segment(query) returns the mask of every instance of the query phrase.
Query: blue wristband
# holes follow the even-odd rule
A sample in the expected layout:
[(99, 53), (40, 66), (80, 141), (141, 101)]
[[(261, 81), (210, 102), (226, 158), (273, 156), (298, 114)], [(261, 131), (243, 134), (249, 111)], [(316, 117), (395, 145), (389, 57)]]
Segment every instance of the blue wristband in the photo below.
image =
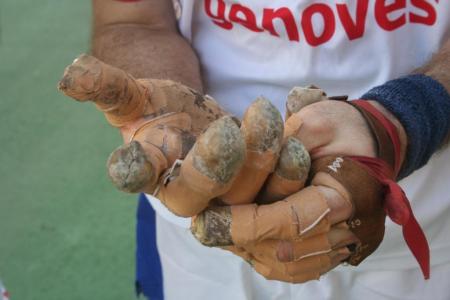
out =
[(403, 178), (409, 175), (413, 172), (426, 164), (431, 156), (439, 147), (444, 141), (450, 130), (450, 95), (442, 85), (437, 81), (426, 75), (410, 75), (389, 81), (382, 85), (372, 89), (361, 97), (363, 99), (377, 101), (394, 114), (404, 127), (408, 138), (408, 143), (406, 157), (398, 178)]

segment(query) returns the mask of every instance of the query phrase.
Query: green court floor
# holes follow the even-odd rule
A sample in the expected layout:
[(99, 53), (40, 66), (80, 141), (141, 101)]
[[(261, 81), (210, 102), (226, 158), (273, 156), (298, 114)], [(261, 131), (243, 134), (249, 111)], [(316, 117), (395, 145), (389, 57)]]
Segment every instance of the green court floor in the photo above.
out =
[(0, 277), (10, 292), (11, 300), (134, 299), (134, 255), (135, 197), (117, 192), (107, 178), (105, 164), (108, 153), (121, 142), (118, 133), (110, 127), (92, 105), (77, 103), (61, 95), (56, 89), (56, 84), (64, 69), (78, 54), (87, 51), (89, 46), (90, 0), (42, 0), (38, 1), (14, 0), (0, 0)]

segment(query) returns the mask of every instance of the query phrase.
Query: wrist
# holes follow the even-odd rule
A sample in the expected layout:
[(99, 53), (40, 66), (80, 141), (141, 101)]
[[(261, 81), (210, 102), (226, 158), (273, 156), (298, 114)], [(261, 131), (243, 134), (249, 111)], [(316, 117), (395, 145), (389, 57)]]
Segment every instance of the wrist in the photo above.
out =
[(405, 160), (407, 145), (407, 135), (405, 129), (398, 119), (388, 110), (385, 107), (379, 103), (375, 101), (369, 100), (368, 102), (371, 104), (390, 121), (392, 122), (392, 123), (395, 127), (399, 137), (400, 141), (400, 165), (403, 165), (404, 160)]
[(410, 75), (389, 81), (382, 85), (374, 88), (361, 97), (364, 99), (375, 101), (391, 112), (404, 128), (407, 138), (407, 144), (405, 158), (400, 174), (400, 178), (405, 177), (426, 164), (431, 156), (443, 143), (450, 129), (450, 96), (442, 84), (430, 77), (423, 75)]

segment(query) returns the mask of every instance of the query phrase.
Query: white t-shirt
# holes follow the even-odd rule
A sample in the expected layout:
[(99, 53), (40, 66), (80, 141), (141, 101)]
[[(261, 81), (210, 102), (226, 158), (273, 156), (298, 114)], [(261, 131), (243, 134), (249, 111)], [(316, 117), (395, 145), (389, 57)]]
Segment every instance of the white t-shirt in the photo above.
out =
[[(174, 0), (179, 8), (179, 24), (181, 32), (192, 44), (200, 59), (207, 93), (211, 95), (228, 111), (240, 116), (252, 101), (261, 95), (271, 100), (283, 114), (286, 95), (293, 86), (318, 85), (330, 95), (348, 94), (352, 98), (357, 98), (374, 86), (408, 73), (427, 62), (450, 35), (450, 1), (418, 0), (372, 0), (344, 1), (340, 0), (324, 1), (294, 0), (202, 0)], [(400, 182), (409, 198), (418, 221), (423, 227), (431, 247), (431, 265), (450, 261), (450, 149), (448, 148), (433, 156), (427, 165)], [(418, 266), (403, 239), (400, 227), (387, 219), (386, 235), (379, 249), (360, 265), (359, 269), (400, 269)], [(162, 217), (183, 227), (189, 227), (190, 219), (177, 218), (156, 200), (149, 197), (153, 206)]]

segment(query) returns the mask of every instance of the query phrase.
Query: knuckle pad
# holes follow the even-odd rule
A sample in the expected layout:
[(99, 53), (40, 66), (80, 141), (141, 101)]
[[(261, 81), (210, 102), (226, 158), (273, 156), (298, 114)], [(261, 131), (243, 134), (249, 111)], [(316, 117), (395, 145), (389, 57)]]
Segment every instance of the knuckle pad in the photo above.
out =
[(280, 262), (284, 262), (291, 261), (293, 258), (293, 252), (294, 252), (293, 248), (294, 248), (292, 243), (288, 241), (282, 241), (278, 243), (276, 255), (277, 253), (277, 258)]

